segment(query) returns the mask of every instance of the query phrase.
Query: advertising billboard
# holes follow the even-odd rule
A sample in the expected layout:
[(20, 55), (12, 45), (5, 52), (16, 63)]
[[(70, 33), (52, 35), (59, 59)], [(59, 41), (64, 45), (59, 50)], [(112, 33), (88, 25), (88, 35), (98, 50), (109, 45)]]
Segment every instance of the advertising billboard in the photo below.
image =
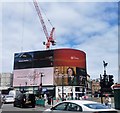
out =
[(72, 86), (72, 85), (76, 86), (81, 85), (85, 85), (86, 77), (87, 74), (86, 69), (86, 56), (85, 52), (78, 50), (74, 49), (70, 49), (64, 48), (66, 49), (57, 49), (53, 50), (37, 51), (29, 52), (15, 53), (14, 60), (14, 71), (13, 86), (38, 86), (40, 83), (41, 79), (40, 74), (43, 73), (45, 74), (45, 77), (42, 78), (43, 84), (44, 85), (48, 85), (63, 86), (61, 85), (68, 86)]
[(59, 86), (63, 85), (66, 86), (74, 86), (83, 85), (83, 87), (86, 83), (85, 84), (86, 78), (86, 74), (87, 74), (85, 69), (80, 68), (76, 67), (61, 66), (57, 67), (54, 67), (54, 76), (53, 74), (54, 80), (53, 78), (54, 82), (53, 81), (54, 85)]
[[(18, 87), (23, 86), (39, 86), (41, 83), (41, 78), (42, 80), (42, 84), (45, 85), (53, 85), (53, 67), (48, 67), (50, 68), (41, 68), (23, 69), (14, 70), (13, 82), (13, 86), (20, 86)], [(41, 75), (42, 74), (45, 76), (41, 77)]]
[(14, 70), (18, 69), (22, 69), (35, 68), (51, 67), (53, 67), (53, 51), (51, 50), (47, 51), (39, 51), (27, 52), (19, 53), (15, 53), (14, 58)]
[(86, 69), (86, 56), (85, 52), (79, 50), (73, 49), (57, 49), (55, 50), (54, 51), (54, 66), (68, 66), (77, 67), (81, 68)]

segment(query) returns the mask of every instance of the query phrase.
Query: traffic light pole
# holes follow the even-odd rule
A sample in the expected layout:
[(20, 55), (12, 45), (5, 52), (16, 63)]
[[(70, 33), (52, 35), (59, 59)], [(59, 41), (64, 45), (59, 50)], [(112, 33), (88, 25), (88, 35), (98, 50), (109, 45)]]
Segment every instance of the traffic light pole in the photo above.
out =
[(101, 90), (101, 102), (103, 105), (103, 92)]
[(108, 63), (107, 63), (104, 61), (103, 60), (104, 66), (104, 73), (103, 78), (100, 73), (100, 84), (101, 90), (100, 88), (101, 96), (101, 102), (103, 105), (103, 93), (112, 93), (112, 91), (111, 87), (114, 83), (113, 75), (107, 75), (106, 71), (106, 67)]
[(103, 85), (105, 81), (104, 80), (105, 76), (107, 76), (106, 72), (106, 68), (108, 64), (108, 62), (107, 64), (104, 60), (103, 62), (104, 70), (104, 77), (103, 79), (100, 73), (100, 82), (101, 90), (100, 88), (101, 96), (101, 102), (103, 105), (103, 94), (104, 90), (103, 92), (104, 85)]
[(102, 77), (100, 73), (100, 82), (101, 90), (100, 88), (101, 100), (102, 105), (103, 103), (103, 90), (102, 92), (103, 88), (102, 90), (103, 81), (102, 83)]

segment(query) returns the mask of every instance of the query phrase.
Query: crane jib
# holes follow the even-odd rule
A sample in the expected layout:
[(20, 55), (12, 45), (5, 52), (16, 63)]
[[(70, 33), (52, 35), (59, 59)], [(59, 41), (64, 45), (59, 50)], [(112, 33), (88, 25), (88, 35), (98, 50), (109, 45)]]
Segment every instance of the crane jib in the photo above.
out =
[(47, 28), (42, 17), (42, 15), (40, 11), (39, 7), (36, 0), (33, 0), (34, 5), (36, 9), (38, 15), (41, 23), (42, 25), (43, 30), (47, 39), (46, 45), (45, 43), (47, 49), (51, 48), (50, 47), (50, 43), (53, 45), (55, 45), (55, 42), (53, 38), (53, 34), (55, 30), (55, 28), (53, 27), (50, 33), (50, 36), (48, 33)]

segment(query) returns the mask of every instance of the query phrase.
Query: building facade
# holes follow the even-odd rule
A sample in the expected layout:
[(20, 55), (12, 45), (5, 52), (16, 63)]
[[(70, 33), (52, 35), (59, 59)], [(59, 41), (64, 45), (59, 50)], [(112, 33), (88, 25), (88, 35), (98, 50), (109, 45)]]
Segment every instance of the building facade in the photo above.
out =
[(86, 80), (87, 82), (87, 77), (86, 60), (86, 56), (85, 52), (79, 50), (66, 48), (64, 49), (57, 49), (53, 50), (37, 51), (27, 52), (19, 53), (15, 53), (14, 60), (13, 80), (13, 87), (14, 87), (21, 90), (22, 89), (32, 91), (35, 93), (38, 91), (46, 93), (51, 93), (49, 94), (56, 96), (54, 97), (63, 96), (63, 94), (67, 95), (71, 95), (74, 97), (79, 96), (77, 95), (81, 96), (85, 94), (87, 85)]
[(98, 96), (98, 95), (100, 92), (100, 87), (101, 89), (100, 84), (100, 82), (97, 78), (96, 80), (92, 80), (92, 95), (97, 96)]
[(86, 94), (90, 97), (92, 96), (92, 81), (89, 74), (88, 76), (87, 74), (87, 87), (86, 92), (87, 90)]
[(12, 85), (13, 81), (13, 74), (11, 73), (1, 73), (0, 76), (0, 90), (9, 88), (13, 86), (13, 83)]

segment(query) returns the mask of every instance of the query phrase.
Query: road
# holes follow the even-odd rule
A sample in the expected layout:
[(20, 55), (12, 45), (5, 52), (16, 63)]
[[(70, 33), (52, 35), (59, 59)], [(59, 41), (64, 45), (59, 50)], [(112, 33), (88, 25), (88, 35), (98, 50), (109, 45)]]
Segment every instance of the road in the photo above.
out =
[(2, 113), (11, 113), (9, 112), (14, 113), (12, 112), (18, 113), (16, 112), (20, 113), (21, 110), (22, 112), (23, 113), (24, 113), (25, 110), (25, 113), (28, 111), (30, 113), (31, 112), (38, 113), (36, 112), (43, 113), (41, 112), (48, 108), (51, 106), (43, 107), (37, 106), (34, 108), (24, 108), (14, 107), (13, 104), (3, 104), (1, 108), (2, 109)]
[[(34, 108), (25, 108), (13, 107), (13, 104), (3, 104), (2, 107), (2, 113), (41, 113), (46, 109), (50, 107), (50, 106), (43, 107), (37, 106)], [(120, 113), (120, 111), (118, 112), (119, 113)]]

